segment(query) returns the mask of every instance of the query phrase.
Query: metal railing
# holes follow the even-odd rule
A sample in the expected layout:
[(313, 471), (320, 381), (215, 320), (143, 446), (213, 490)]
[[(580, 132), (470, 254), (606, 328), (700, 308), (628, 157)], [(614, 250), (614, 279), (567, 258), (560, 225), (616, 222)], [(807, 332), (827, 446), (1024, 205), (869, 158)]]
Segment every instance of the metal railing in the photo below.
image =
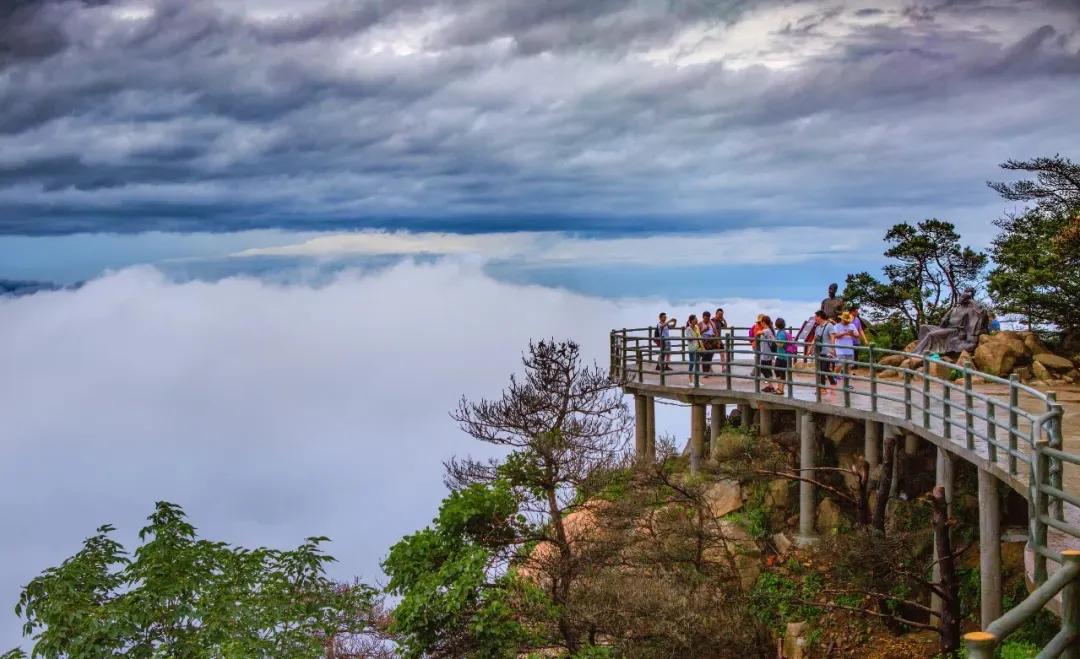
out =
[[(1048, 528), (1080, 542), (1080, 529), (1064, 519), (1064, 502), (1080, 508), (1080, 496), (1066, 491), (1062, 481), (1064, 464), (1080, 465), (1080, 456), (1066, 452), (1062, 444), (1062, 410), (1054, 394), (1020, 383), (1015, 376), (1004, 378), (974, 370), (970, 363), (956, 364), (922, 355), (870, 346), (848, 346), (798, 341), (769, 346), (749, 335), (749, 328), (726, 328), (715, 337), (693, 337), (673, 327), (668, 337), (654, 335), (654, 327), (614, 330), (610, 333), (610, 376), (613, 381), (693, 389), (702, 393), (725, 392), (794, 401), (807, 401), (871, 413), (899, 425), (944, 438), (944, 448), (1003, 480), (1025, 497), (1029, 506), (1029, 546), (1034, 558), (1035, 591), (983, 631), (965, 636), (973, 657), (989, 657), (1005, 637), (1054, 598), (1062, 594), (1062, 631), (1046, 648), (1041, 656), (1080, 656), (1080, 562), (1079, 553), (1054, 551), (1048, 544)], [(1002, 395), (977, 389), (975, 383), (1005, 388)], [(1060, 566), (1049, 577), (1048, 560)]]

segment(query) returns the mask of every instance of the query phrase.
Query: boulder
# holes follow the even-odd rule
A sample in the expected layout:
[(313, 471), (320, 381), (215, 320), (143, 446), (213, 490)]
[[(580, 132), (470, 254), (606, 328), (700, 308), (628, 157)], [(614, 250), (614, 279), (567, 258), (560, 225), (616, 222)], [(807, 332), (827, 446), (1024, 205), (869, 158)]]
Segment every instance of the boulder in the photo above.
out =
[(913, 357), (907, 358), (901, 363), (901, 368), (912, 370), (918, 370), (922, 368), (922, 359)]
[(1043, 353), (1047, 353), (1050, 351), (1033, 332), (1024, 332), (1022, 340), (1025, 346), (1026, 352), (1033, 355), (1037, 355)]
[(1030, 381), (1033, 377), (1033, 372), (1031, 367), (1025, 366), (1016, 369), (1012, 372), (1018, 377), (1021, 382), (1026, 382)]
[(1059, 372), (1057, 371), (1065, 372), (1072, 370), (1073, 366), (1072, 362), (1066, 358), (1047, 352), (1034, 354), (1033, 360), (1035, 363), (1040, 364), (1050, 371)]
[(917, 341), (913, 341), (908, 344), (904, 348), (903, 352), (912, 353), (916, 347), (918, 342)]
[(879, 361), (879, 365), (885, 366), (896, 367), (901, 365), (905, 359), (905, 355), (891, 354), (886, 356)]
[(791, 622), (786, 625), (782, 646), (782, 651), (784, 659), (806, 659), (807, 655), (806, 651), (808, 643), (809, 629), (808, 623), (804, 622)]
[(820, 534), (825, 535), (832, 535), (839, 525), (843, 518), (842, 514), (838, 505), (831, 499), (826, 498), (822, 500), (818, 507), (815, 527)]
[(773, 535), (771, 538), (772, 543), (776, 549), (778, 554), (782, 555), (787, 553), (794, 544), (791, 538), (784, 532), (780, 532)]
[(1048, 370), (1042, 363), (1035, 361), (1030, 367), (1034, 378), (1038, 380), (1048, 380), (1051, 376)]
[(703, 495), (704, 499), (714, 517), (721, 517), (742, 507), (742, 491), (739, 482), (731, 479), (721, 479), (708, 486)]
[(949, 380), (953, 369), (952, 365), (947, 362), (935, 360), (930, 360), (929, 371), (930, 376), (936, 378), (944, 380)]
[(717, 522), (719, 526), (718, 531), (723, 541), (714, 546), (707, 547), (702, 555), (705, 560), (714, 561), (725, 564), (732, 564), (738, 575), (743, 589), (748, 590), (753, 586), (761, 571), (761, 552), (757, 544), (745, 529), (732, 520), (721, 519)]
[(770, 508), (785, 509), (788, 505), (790, 500), (791, 480), (782, 478), (770, 480), (768, 483), (764, 499), (765, 505)]
[(828, 416), (823, 431), (824, 436), (838, 446), (848, 442), (856, 441), (859, 437), (861, 426), (856, 421), (842, 417), (836, 416)]
[(978, 369), (991, 375), (1006, 376), (1011, 372), (1018, 359), (1024, 355), (1024, 347), (1022, 342), (1017, 340), (996, 340), (983, 343), (975, 350), (974, 361)]
[(971, 354), (967, 351), (963, 351), (958, 356), (955, 363), (960, 367), (974, 367), (974, 365)]
[(901, 377), (900, 372), (893, 370), (886, 370), (877, 373), (875, 377), (882, 378), (897, 378)]

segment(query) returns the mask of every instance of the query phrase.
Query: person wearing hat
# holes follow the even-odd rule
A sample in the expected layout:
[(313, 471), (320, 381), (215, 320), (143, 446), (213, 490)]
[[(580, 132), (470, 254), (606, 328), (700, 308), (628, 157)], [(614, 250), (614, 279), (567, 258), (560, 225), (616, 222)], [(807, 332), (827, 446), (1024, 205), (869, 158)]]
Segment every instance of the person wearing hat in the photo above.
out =
[[(860, 338), (860, 331), (858, 326), (853, 323), (854, 317), (849, 311), (845, 311), (840, 314), (839, 322), (833, 325), (831, 334), (832, 342), (835, 346), (836, 357), (838, 361), (854, 362), (855, 348)], [(850, 388), (850, 384), (845, 381), (845, 387)]]

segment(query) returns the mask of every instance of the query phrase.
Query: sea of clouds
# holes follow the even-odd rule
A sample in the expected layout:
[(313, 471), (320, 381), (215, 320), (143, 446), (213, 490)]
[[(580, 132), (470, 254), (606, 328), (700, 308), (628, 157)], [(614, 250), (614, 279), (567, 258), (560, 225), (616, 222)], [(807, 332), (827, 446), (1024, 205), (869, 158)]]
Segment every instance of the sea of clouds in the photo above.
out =
[[(463, 435), (447, 415), (461, 397), (496, 396), (520, 363), (520, 354), (532, 337), (575, 338), (590, 357), (606, 365), (609, 329), (649, 325), (661, 308), (683, 320), (689, 312), (724, 305), (731, 319), (744, 324), (760, 311), (805, 319), (815, 304), (789, 301), (720, 299), (676, 307), (657, 300), (607, 300), (552, 288), (504, 283), (485, 275), (480, 261), (447, 257), (433, 262), (407, 261), (377, 272), (346, 271), (327, 283), (284, 283), (248, 277), (176, 282), (150, 266), (125, 269), (90, 281), (84, 287), (0, 300), (0, 416), (3, 420), (0, 469), (0, 610), (10, 611), (22, 584), (74, 552), (99, 524), (112, 523), (129, 547), (156, 499), (182, 504), (204, 537), (247, 545), (296, 546), (306, 535), (330, 535), (335, 576), (380, 581), (379, 561), (396, 539), (430, 522), (444, 493), (441, 461), (454, 454), (488, 455), (493, 450)], [(684, 409), (659, 407), (658, 430), (684, 439), (690, 425)], [(19, 620), (0, 614), (0, 650), (19, 644)]]

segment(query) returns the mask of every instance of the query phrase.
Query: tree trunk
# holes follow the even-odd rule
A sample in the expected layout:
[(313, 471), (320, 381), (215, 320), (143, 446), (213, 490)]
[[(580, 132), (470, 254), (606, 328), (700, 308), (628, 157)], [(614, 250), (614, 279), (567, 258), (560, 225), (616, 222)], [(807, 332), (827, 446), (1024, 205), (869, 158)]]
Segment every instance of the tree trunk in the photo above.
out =
[(892, 475), (898, 442), (894, 434), (889, 433), (884, 440), (883, 460), (880, 466), (881, 476), (879, 480), (872, 522), (872, 526), (884, 534), (886, 512), (892, 480)]
[(942, 606), (942, 617), (940, 623), (940, 648), (942, 656), (948, 656), (960, 647), (960, 621), (958, 587), (951, 541), (947, 505), (944, 486), (936, 486), (933, 492), (933, 521), (935, 544), (939, 562), (940, 581), (936, 584), (941, 592)]

